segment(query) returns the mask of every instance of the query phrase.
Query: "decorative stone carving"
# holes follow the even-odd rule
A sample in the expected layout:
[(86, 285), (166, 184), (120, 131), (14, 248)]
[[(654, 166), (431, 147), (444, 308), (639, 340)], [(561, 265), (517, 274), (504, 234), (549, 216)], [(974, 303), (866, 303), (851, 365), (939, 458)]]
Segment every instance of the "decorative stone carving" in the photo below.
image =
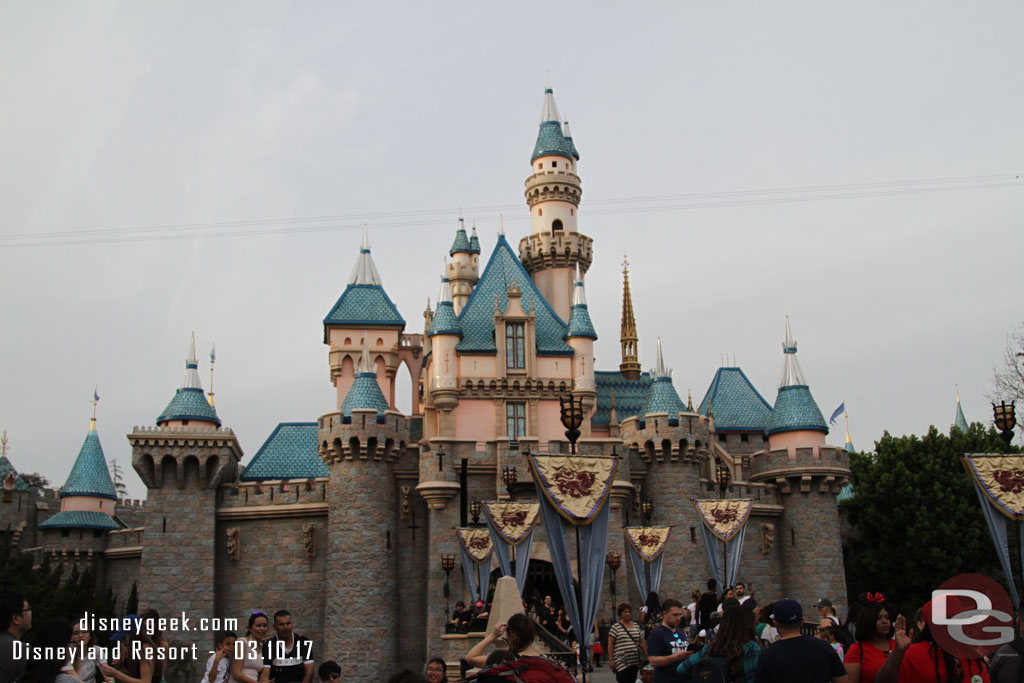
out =
[(761, 523), (760, 528), (761, 536), (762, 554), (768, 554), (774, 546), (775, 540), (775, 529), (774, 524), (768, 523)]
[(400, 519), (410, 519), (410, 495), (412, 487), (409, 485), (400, 485), (401, 497), (401, 510)]
[(227, 554), (229, 559), (236, 561), (240, 559), (240, 527), (231, 527), (226, 530), (227, 542)]
[(307, 559), (314, 559), (316, 556), (316, 547), (317, 525), (312, 523), (303, 525), (303, 533), (305, 554)]

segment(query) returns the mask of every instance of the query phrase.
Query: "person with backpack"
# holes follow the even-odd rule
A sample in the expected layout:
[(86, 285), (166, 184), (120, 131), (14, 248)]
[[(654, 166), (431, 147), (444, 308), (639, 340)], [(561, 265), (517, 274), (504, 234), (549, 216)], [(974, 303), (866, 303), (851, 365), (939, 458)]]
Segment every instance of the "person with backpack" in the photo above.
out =
[(676, 671), (686, 680), (697, 681), (701, 683), (754, 683), (761, 652), (757, 643), (752, 611), (738, 604), (727, 607), (723, 613), (716, 638), (678, 666)]
[(1016, 621), (1017, 635), (1014, 640), (1001, 647), (992, 657), (989, 663), (991, 683), (1012, 683), (1024, 680), (1024, 604), (1017, 610)]

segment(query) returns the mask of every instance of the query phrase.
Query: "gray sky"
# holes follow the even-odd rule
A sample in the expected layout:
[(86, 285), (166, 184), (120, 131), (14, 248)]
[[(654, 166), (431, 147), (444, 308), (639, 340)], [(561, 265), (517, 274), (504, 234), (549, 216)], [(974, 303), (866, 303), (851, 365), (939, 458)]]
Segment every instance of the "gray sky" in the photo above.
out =
[[(643, 367), (652, 367), (659, 335), (680, 396), (700, 401), (724, 353), (732, 354), (768, 401), (774, 403), (787, 313), (813, 394), (826, 417), (845, 399), (855, 446), (869, 449), (882, 432), (917, 433), (953, 422), (957, 382), (968, 420), (990, 420), (983, 396), (1009, 329), (1024, 318), (1021, 296), (1024, 118), (1024, 5), (1018, 2), (672, 3), (511, 3), (8, 2), (0, 6), (0, 274), (2, 305), (0, 427), (8, 429), (12, 463), (62, 484), (87, 432), (93, 384), (100, 384), (99, 431), (108, 461), (131, 462), (126, 432), (153, 423), (180, 383), (189, 332), (195, 330), (205, 388), (210, 342), (217, 345), (216, 402), (223, 423), (236, 430), (248, 461), (279, 421), (311, 421), (335, 408), (321, 321), (344, 287), (366, 221), (377, 266), (411, 333), (421, 331), (426, 297), (436, 295), (441, 259), (451, 244), (460, 205), (479, 230), (485, 259), (494, 246), (499, 212), (513, 246), (530, 228), (523, 193), (548, 73), (582, 156), (580, 230), (596, 240), (587, 286), (600, 370), (617, 368), (622, 254), (629, 253)], [(129, 471), (130, 493), (144, 496), (142, 483)], [(843, 443), (841, 424), (828, 441)]]

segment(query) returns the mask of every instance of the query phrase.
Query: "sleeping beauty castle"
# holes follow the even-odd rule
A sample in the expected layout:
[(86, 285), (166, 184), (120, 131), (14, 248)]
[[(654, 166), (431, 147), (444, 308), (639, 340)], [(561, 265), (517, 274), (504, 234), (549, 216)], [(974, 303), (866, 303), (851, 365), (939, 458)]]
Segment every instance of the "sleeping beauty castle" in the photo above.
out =
[[(789, 320), (779, 320), (779, 338), (765, 332), (764, 344), (782, 343), (780, 385), (766, 399), (738, 366), (708, 370), (710, 383), (699, 405), (681, 399), (659, 341), (656, 368), (642, 372), (628, 272), (589, 273), (595, 242), (577, 221), (582, 192), (579, 150), (548, 89), (525, 183), (525, 197), (532, 221), (529, 233), (515, 238), (502, 232), (488, 248), (460, 219), (445, 260), (438, 299), (424, 312), (422, 332), (414, 332), (389, 296), (365, 235), (347, 283), (323, 320), (324, 344), (336, 401), (308, 423), (280, 423), (246, 464), (234, 432), (218, 418), (212, 393), (204, 393), (193, 343), (185, 360), (184, 378), (165, 408), (150, 407), (156, 423), (128, 433), (133, 467), (149, 490), (144, 504), (117, 500), (94, 421), (62, 489), (42, 496), (28, 488), (10, 461), (0, 457), (0, 524), (11, 524), (21, 551), (51, 554), (66, 561), (100, 563), (102, 579), (123, 599), (135, 582), (141, 608), (195, 615), (245, 620), (253, 609), (292, 611), (297, 630), (314, 639), (316, 660), (334, 658), (354, 680), (384, 679), (399, 665), (419, 667), (432, 655), (454, 661), (472, 645), (463, 634), (445, 634), (450, 603), (469, 596), (463, 566), (442, 563), (443, 556), (460, 554), (455, 528), (480, 526), (477, 501), (530, 501), (538, 498), (524, 457), (532, 452), (569, 453), (559, 400), (570, 395), (583, 406), (578, 452), (619, 458), (609, 493), (609, 554), (626, 557), (625, 527), (647, 524), (670, 528), (661, 572), (661, 596), (686, 597), (713, 575), (694, 499), (750, 500), (737, 579), (753, 584), (757, 596), (798, 598), (807, 608), (823, 595), (842, 606), (846, 593), (836, 496), (849, 480), (847, 449), (825, 444), (828, 428), (798, 360)], [(587, 306), (586, 277), (622, 280), (621, 363), (600, 369), (594, 365), (595, 328)], [(540, 526), (534, 532), (524, 596), (558, 595), (548, 545)], [(611, 586), (636, 606), (642, 599), (627, 564), (623, 571), (605, 570), (602, 615), (610, 616)], [(412, 415), (396, 410), (396, 376), (412, 377)], [(168, 640), (210, 649), (213, 633), (176, 632)], [(422, 287), (425, 283), (389, 282), (389, 286)]]

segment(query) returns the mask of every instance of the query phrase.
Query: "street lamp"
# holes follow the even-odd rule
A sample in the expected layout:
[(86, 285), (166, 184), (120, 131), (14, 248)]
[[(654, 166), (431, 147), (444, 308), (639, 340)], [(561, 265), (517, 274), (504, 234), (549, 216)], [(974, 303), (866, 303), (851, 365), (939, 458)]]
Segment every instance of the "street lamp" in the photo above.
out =
[(470, 511), (474, 524), (478, 524), (482, 508), (481, 502), (478, 500), (474, 500), (470, 506)]
[(512, 498), (514, 486), (517, 484), (517, 471), (515, 466), (505, 466), (502, 473), (502, 480), (507, 490), (510, 500)]
[(454, 554), (448, 554), (442, 553), (440, 556), (442, 569), (445, 573), (445, 582), (443, 594), (446, 600), (446, 622), (450, 620), (450, 615), (449, 611), (450, 605), (450, 574), (455, 566), (455, 558)]
[(730, 481), (731, 473), (728, 466), (719, 464), (716, 468), (716, 480), (719, 486), (720, 493), (721, 497), (724, 497)]
[(1011, 401), (1008, 406), (1004, 400), (998, 405), (992, 403), (995, 426), (1000, 430), (1000, 434), (1006, 443), (1008, 448), (1013, 438), (1013, 431), (1016, 426), (1015, 407), (1015, 402)]
[(612, 572), (610, 583), (610, 588), (612, 596), (612, 605), (613, 623), (617, 621), (616, 598), (616, 573), (621, 564), (621, 553), (608, 553), (606, 556), (606, 564)]
[(648, 500), (644, 500), (641, 505), (641, 511), (644, 517), (647, 524), (650, 524), (651, 518), (653, 515), (654, 505), (652, 501)]
[(566, 427), (565, 435), (569, 439), (571, 446), (571, 454), (576, 455), (576, 442), (580, 436), (580, 430), (583, 420), (582, 398), (570, 396), (560, 396), (560, 419), (563, 426)]

